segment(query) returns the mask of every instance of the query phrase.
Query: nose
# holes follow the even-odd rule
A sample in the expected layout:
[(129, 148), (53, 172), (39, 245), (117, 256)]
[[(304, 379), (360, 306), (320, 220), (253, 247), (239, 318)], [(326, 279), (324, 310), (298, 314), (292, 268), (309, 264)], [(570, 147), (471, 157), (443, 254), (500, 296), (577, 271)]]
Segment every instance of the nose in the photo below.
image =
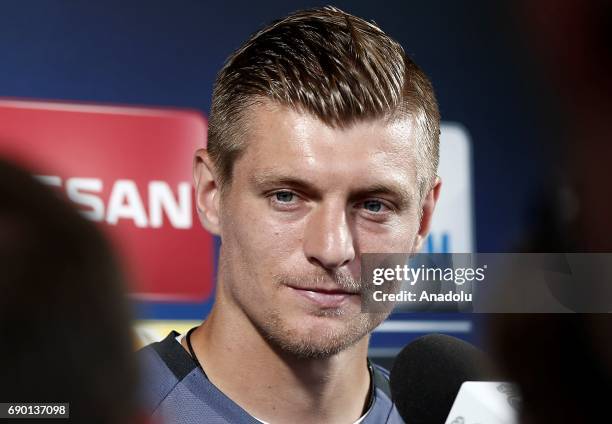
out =
[(347, 219), (347, 214), (344, 205), (321, 207), (311, 213), (311, 216), (305, 229), (304, 240), (304, 252), (309, 262), (330, 270), (336, 269), (348, 264), (355, 259), (355, 248), (350, 224)]

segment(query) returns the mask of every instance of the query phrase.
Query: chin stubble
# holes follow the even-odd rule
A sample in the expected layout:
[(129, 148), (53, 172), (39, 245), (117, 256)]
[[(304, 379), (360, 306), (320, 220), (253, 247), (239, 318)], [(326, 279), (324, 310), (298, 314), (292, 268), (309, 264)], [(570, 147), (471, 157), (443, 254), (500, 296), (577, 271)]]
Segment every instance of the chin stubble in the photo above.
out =
[[(387, 317), (389, 313), (358, 313), (353, 317), (348, 317), (346, 311), (339, 308), (314, 310), (311, 314), (317, 317), (346, 319), (345, 325), (339, 330), (329, 330), (322, 333), (314, 329), (310, 329), (305, 332), (291, 327), (283, 318), (279, 310), (275, 308), (266, 312), (260, 331), (268, 341), (283, 351), (304, 359), (321, 359), (328, 358), (354, 345), (369, 333)], [(277, 289), (282, 289), (282, 286), (298, 287), (304, 289), (315, 288), (321, 284), (333, 282), (336, 287), (350, 293), (362, 293), (361, 280), (355, 279), (349, 274), (320, 272), (301, 275), (291, 274), (276, 274), (273, 279)]]

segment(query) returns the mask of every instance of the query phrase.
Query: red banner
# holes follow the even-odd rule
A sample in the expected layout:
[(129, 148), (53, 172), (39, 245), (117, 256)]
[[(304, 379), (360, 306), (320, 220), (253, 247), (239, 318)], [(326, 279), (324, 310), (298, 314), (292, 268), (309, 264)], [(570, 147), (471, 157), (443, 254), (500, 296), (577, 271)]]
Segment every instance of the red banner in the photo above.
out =
[(130, 278), (135, 296), (151, 300), (186, 301), (203, 301), (211, 295), (213, 286), (214, 245), (212, 236), (200, 226), (195, 212), (191, 170), (194, 151), (206, 144), (207, 124), (205, 117), (197, 111), (12, 100), (0, 100), (0, 153), (32, 169), (45, 183), (56, 187), (74, 202), (83, 215), (99, 224), (115, 245)]

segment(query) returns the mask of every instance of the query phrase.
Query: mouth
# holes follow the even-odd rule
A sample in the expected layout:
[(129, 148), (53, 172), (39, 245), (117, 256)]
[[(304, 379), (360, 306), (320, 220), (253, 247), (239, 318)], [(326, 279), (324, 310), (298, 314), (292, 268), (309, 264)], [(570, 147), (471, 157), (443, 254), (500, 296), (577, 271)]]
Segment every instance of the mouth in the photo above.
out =
[(360, 293), (348, 291), (338, 288), (301, 287), (287, 286), (292, 292), (321, 308), (337, 308), (348, 302), (352, 299), (358, 298)]

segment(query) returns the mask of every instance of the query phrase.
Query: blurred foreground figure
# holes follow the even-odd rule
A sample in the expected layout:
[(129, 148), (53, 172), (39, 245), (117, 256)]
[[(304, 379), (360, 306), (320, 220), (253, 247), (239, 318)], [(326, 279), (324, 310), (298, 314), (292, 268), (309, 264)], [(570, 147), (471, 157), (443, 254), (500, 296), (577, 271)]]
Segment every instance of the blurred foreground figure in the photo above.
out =
[[(612, 7), (611, 2), (570, 0), (566, 1), (522, 1), (524, 21), (521, 25), (527, 32), (534, 55), (557, 98), (557, 106), (561, 112), (556, 121), (565, 139), (553, 139), (555, 145), (564, 142), (565, 159), (559, 165), (563, 183), (558, 192), (540, 206), (530, 240), (521, 250), (529, 252), (573, 252), (592, 253), (612, 251), (611, 197), (606, 194), (612, 175), (609, 159), (612, 152), (610, 118), (612, 114), (612, 80), (609, 76), (612, 69), (611, 39)], [(609, 422), (609, 399), (612, 392), (612, 314), (508, 315), (498, 314), (491, 318), (489, 333), (493, 350), (508, 379), (516, 381), (521, 387), (524, 402), (522, 424), (556, 423), (588, 423)]]
[(601, 419), (609, 414), (608, 400), (612, 391), (612, 345), (609, 338), (612, 333), (612, 321), (609, 314), (568, 314), (504, 315), (500, 314), (493, 317), (490, 329), (495, 359), (501, 366), (506, 378), (519, 384), (523, 401), (521, 424), (564, 423), (585, 423), (606, 422)]
[(94, 225), (83, 218), (54, 192), (23, 171), (0, 159), (0, 341), (0, 402), (61, 402), (70, 404), (70, 422), (97, 423), (137, 423), (135, 416), (135, 367), (131, 358), (132, 345), (128, 310), (118, 267), (108, 245)]

